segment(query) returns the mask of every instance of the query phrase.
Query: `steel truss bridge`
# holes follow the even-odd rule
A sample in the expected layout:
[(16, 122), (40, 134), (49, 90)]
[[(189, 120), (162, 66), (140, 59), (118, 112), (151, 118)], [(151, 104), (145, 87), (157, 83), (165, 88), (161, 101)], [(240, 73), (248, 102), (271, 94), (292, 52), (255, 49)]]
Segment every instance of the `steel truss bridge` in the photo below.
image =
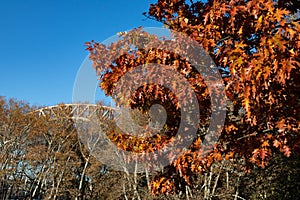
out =
[(77, 120), (82, 120), (84, 121), (89, 120), (96, 116), (98, 117), (96, 118), (103, 120), (103, 121), (108, 120), (113, 120), (114, 118), (115, 113), (115, 109), (110, 107), (97, 104), (93, 104), (76, 103), (72, 104), (59, 104), (52, 106), (42, 107), (32, 112), (36, 114), (41, 117), (46, 117), (50, 119), (54, 119), (61, 118)]

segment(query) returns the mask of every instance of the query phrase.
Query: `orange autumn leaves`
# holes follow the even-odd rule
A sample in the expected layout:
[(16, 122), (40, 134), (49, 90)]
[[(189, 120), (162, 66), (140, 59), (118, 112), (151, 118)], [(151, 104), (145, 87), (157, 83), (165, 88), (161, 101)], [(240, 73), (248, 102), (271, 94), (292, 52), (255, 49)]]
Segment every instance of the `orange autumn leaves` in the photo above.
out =
[[(188, 184), (191, 173), (203, 172), (213, 162), (224, 158), (232, 159), (238, 156), (246, 158), (246, 168), (250, 169), (253, 164), (263, 167), (267, 165), (274, 152), (278, 151), (289, 157), (293, 150), (299, 149), (300, 107), (299, 95), (300, 91), (300, 62), (299, 58), (300, 36), (300, 28), (299, 19), (294, 19), (295, 9), (289, 6), (292, 1), (282, 2), (267, 0), (253, 0), (249, 1), (239, 0), (210, 0), (206, 2), (193, 2), (181, 0), (159, 0), (150, 6), (148, 16), (162, 22), (166, 27), (188, 35), (198, 42), (210, 55), (222, 73), (228, 99), (233, 106), (228, 106), (228, 113), (223, 132), (220, 136), (218, 145), (204, 157), (198, 156), (202, 138), (196, 139), (190, 149), (173, 163), (174, 173), (178, 173)], [(138, 57), (127, 55), (122, 57), (123, 61), (112, 67), (112, 71), (103, 70), (101, 87), (109, 94), (117, 77), (122, 75), (129, 69), (146, 62), (162, 62), (168, 53), (153, 49), (154, 57), (148, 52), (139, 51)], [(209, 101), (203, 101), (208, 97), (205, 81), (201, 78), (189, 77), (190, 69), (188, 64), (177, 57), (171, 56), (167, 62), (178, 66), (179, 72), (186, 72), (186, 78), (192, 81), (198, 95), (199, 100), (204, 102), (202, 109), (210, 105)], [(97, 66), (97, 61), (101, 60), (103, 55), (96, 52), (104, 52), (103, 47), (99, 48), (99, 43), (90, 43), (87, 49), (91, 51), (91, 59)], [(160, 192), (167, 193), (173, 185), (160, 179), (152, 187), (154, 193)], [(134, 102), (136, 107), (145, 106), (145, 102)], [(209, 110), (205, 112), (209, 116)]]

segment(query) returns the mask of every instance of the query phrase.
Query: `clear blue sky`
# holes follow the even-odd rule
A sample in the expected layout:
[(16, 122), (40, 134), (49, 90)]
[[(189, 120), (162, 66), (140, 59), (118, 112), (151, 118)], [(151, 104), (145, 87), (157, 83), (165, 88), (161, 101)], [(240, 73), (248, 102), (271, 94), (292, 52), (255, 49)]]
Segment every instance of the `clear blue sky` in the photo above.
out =
[(0, 0), (0, 65), (1, 69), (0, 76), (0, 96), (22, 100), (37, 105), (53, 105), (62, 102), (70, 103), (72, 100), (72, 91), (77, 72), (82, 62), (89, 53), (85, 51), (84, 43), (93, 39), (100, 42), (115, 34), (120, 31), (130, 30), (130, 29), (141, 26), (146, 27), (161, 27), (161, 24), (145, 18), (142, 13), (148, 10), (150, 3), (154, 3), (156, 0), (114, 0), (116, 1), (102, 0)]

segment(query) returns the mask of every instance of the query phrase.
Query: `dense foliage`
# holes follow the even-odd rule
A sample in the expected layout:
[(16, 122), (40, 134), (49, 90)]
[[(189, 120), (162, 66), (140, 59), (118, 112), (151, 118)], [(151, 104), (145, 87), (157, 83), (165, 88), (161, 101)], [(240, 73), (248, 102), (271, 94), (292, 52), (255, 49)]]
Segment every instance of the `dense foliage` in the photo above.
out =
[[(299, 131), (300, 105), (299, 97), (300, 91), (299, 77), (300, 73), (299, 63), (300, 31), (299, 17), (296, 12), (299, 7), (299, 1), (245, 0), (232, 1), (224, 0), (210, 0), (206, 2), (198, 1), (197, 2), (180, 0), (158, 0), (156, 4), (151, 4), (149, 11), (146, 16), (162, 22), (166, 27), (189, 36), (205, 49), (213, 59), (223, 75), (223, 80), (226, 87), (226, 95), (229, 101), (226, 120), (223, 131), (220, 135), (218, 143), (211, 152), (204, 157), (199, 155), (202, 141), (206, 131), (199, 131), (199, 136), (189, 150), (168, 166), (167, 173), (159, 175), (151, 185), (153, 193), (168, 193), (182, 188), (181, 179), (189, 185), (194, 174), (207, 171), (214, 161), (219, 161), (223, 159), (245, 158), (244, 169), (249, 172), (256, 165), (264, 168), (269, 162), (274, 152), (281, 151), (285, 156), (290, 157), (292, 152), (299, 151), (300, 139)], [(195, 74), (195, 70), (186, 60), (175, 53), (157, 48), (132, 50), (121, 42), (117, 42), (107, 47), (96, 42), (86, 43), (91, 54), (90, 58), (100, 76), (101, 82), (100, 86), (108, 95), (112, 95), (117, 82), (126, 73), (138, 66), (147, 63), (160, 63), (172, 67), (185, 76), (192, 86), (202, 107), (198, 108), (208, 116), (212, 112), (208, 108), (211, 103), (204, 79)], [(164, 134), (168, 135), (162, 143), (167, 143), (176, 133), (176, 115), (180, 117), (180, 114), (173, 111), (181, 107), (171, 93), (155, 85), (144, 85), (131, 96), (130, 106), (146, 112), (154, 102), (165, 106), (163, 102), (168, 102), (167, 110), (174, 114), (172, 119), (168, 114), (169, 125), (174, 127), (173, 131)], [(120, 148), (127, 148), (129, 133), (111, 133), (111, 137), (116, 140)], [(114, 56), (116, 50), (120, 50), (121, 46), (123, 50), (121, 56), (117, 57), (114, 63), (107, 63), (103, 61)], [(134, 38), (140, 28), (121, 35), (124, 42), (128, 38)], [(147, 144), (138, 137), (131, 145)], [(161, 143), (160, 133), (156, 138)], [(158, 41), (152, 38), (153, 44)], [(169, 110), (170, 105), (176, 105)], [(149, 150), (149, 145), (143, 148)], [(207, 122), (202, 120), (201, 124)]]

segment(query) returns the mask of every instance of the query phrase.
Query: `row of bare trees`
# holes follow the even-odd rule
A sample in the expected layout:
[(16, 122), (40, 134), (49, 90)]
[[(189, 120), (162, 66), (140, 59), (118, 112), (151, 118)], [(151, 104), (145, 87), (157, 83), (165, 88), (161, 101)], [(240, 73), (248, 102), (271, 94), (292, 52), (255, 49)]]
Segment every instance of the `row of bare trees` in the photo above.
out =
[[(82, 144), (78, 138), (73, 119), (64, 118), (60, 117), (54, 118), (50, 115), (40, 116), (34, 112), (36, 108), (22, 102), (11, 99), (7, 100), (1, 96), (0, 101), (0, 199), (77, 199), (96, 198), (101, 192), (97, 186), (102, 177), (107, 171), (104, 165), (96, 161)], [(67, 112), (65, 109), (60, 112)], [(60, 113), (63, 115), (67, 113)]]

